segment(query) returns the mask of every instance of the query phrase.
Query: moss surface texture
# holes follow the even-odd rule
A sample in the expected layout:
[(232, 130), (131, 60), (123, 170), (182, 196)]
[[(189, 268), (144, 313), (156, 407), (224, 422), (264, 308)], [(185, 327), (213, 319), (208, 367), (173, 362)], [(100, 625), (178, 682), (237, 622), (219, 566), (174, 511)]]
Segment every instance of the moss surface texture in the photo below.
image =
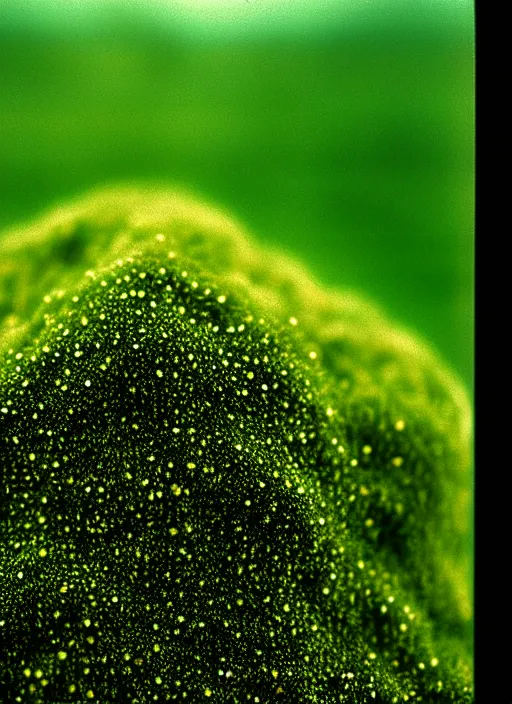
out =
[(427, 347), (386, 320), (374, 307), (351, 295), (321, 289), (300, 265), (256, 245), (223, 213), (174, 192), (126, 188), (97, 192), (4, 235), (0, 260), (0, 451), (2, 531), (0, 545), (0, 696), (7, 702), (262, 702), (371, 704), (472, 702), (471, 608), (468, 552), (471, 414), (464, 390)]

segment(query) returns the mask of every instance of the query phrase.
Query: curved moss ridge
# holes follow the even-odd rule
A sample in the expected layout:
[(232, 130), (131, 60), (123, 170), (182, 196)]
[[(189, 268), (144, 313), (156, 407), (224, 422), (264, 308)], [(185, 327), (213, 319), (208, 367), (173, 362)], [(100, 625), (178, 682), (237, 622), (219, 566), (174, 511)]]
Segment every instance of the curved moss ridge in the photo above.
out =
[(320, 290), (298, 264), (254, 246), (229, 218), (184, 196), (156, 190), (119, 189), (96, 193), (3, 237), (0, 264), (0, 467), (2, 472), (0, 605), (1, 645), (0, 683), (8, 701), (202, 702), (472, 702), (471, 629), (467, 551), (470, 413), (464, 392), (429, 351), (356, 297)]

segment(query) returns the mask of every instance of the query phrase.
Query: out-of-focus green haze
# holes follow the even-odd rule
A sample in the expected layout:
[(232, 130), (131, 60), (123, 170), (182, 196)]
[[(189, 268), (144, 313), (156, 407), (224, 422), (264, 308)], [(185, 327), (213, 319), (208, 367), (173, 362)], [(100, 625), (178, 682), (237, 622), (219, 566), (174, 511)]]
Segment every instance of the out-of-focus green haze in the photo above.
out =
[(473, 357), (473, 140), (474, 120), (473, 11), (470, 3), (436, 1), (360, 3), (359, 12), (345, 2), (304, 3), (232, 0), (233, 21), (227, 0), (214, 19), (212, 5), (171, 1), (114, 4), (4, 0), (0, 13), (0, 228), (5, 228), (90, 187), (127, 180), (149, 180), (179, 184), (234, 213), (258, 239), (279, 246), (306, 262), (317, 278), (327, 284), (352, 288), (370, 295), (399, 320), (429, 339), (471, 390)]

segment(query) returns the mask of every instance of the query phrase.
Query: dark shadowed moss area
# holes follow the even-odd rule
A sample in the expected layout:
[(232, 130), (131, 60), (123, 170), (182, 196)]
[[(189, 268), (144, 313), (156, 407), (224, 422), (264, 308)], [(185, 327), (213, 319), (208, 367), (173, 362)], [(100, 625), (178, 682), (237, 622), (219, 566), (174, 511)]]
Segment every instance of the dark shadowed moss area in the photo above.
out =
[(9, 702), (141, 702), (158, 701), (221, 702), (472, 703), (471, 628), (467, 546), (471, 415), (464, 391), (426, 347), (387, 321), (379, 311), (351, 295), (320, 289), (300, 265), (256, 245), (225, 214), (170, 191), (119, 189), (93, 194), (4, 235), (0, 271), (0, 466), (2, 474), (0, 563), (1, 689)]

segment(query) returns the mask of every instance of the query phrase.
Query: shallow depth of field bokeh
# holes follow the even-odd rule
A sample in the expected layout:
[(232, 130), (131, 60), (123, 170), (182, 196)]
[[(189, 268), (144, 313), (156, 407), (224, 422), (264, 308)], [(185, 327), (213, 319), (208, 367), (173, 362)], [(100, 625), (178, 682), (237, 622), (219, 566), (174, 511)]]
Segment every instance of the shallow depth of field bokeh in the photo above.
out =
[(179, 184), (234, 214), (258, 240), (279, 246), (306, 262), (318, 281), (367, 293), (396, 319), (429, 340), (471, 391), (473, 362), (473, 11), (470, 3), (453, 0), (359, 3), (348, 0), (301, 1), (279, 0), (150, 0), (137, 2), (33, 0), (4, 0), (0, 9), (0, 228), (4, 229), (89, 188), (103, 184), (139, 180)]

